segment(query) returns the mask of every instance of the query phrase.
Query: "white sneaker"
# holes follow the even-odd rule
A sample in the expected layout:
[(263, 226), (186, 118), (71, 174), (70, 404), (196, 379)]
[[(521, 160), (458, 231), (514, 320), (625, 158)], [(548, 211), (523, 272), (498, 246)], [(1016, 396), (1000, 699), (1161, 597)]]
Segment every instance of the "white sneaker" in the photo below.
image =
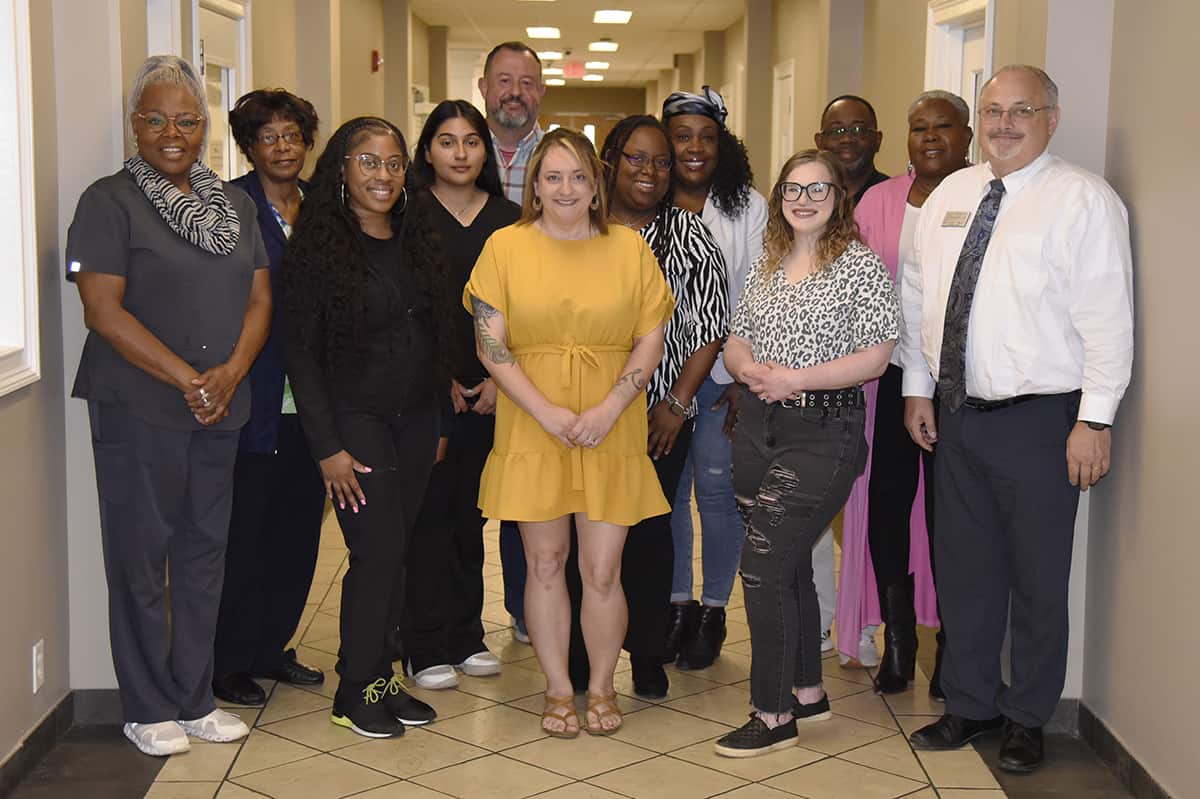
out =
[(178, 723), (188, 735), (208, 741), (220, 743), (236, 741), (249, 735), (249, 727), (237, 716), (221, 709), (216, 709), (203, 717), (193, 720), (180, 720)]
[(515, 639), (520, 642), (527, 644), (531, 643), (527, 630), (523, 622), (519, 621), (514, 617), (510, 616), (510, 625)]
[(821, 652), (825, 653), (833, 650), (835, 645), (832, 639), (830, 630), (827, 630), (821, 633)]
[(470, 676), (487, 676), (499, 674), (501, 670), (501, 662), (497, 656), (486, 649), (472, 655), (461, 663), (457, 664), (455, 668)]
[(458, 684), (457, 674), (454, 667), (447, 664), (434, 665), (414, 673), (410, 663), (407, 668), (408, 673), (418, 687), (429, 690), (437, 690), (455, 688)]
[(142, 752), (148, 755), (163, 757), (189, 751), (190, 745), (186, 734), (179, 724), (173, 720), (155, 723), (126, 723), (123, 728), (124, 736)]
[(881, 657), (875, 642), (875, 633), (878, 628), (872, 624), (862, 629), (859, 645), (859, 657), (855, 660), (839, 652), (839, 662), (841, 666), (868, 668), (874, 668), (880, 665)]

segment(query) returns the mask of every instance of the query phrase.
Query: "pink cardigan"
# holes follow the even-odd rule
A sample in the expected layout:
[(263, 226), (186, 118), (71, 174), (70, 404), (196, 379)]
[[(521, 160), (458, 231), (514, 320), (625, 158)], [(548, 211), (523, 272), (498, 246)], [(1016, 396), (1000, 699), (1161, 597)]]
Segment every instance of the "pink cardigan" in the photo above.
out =
[[(868, 625), (876, 625), (881, 622), (874, 570), (871, 562), (867, 531), (868, 511), (868, 488), (871, 477), (871, 463), (869, 458), (865, 471), (855, 482), (845, 508), (840, 578), (837, 604), (838, 648), (841, 653), (854, 658), (858, 657), (858, 631)], [(899, 243), (908, 193), (914, 181), (911, 175), (900, 175), (869, 189), (855, 209), (855, 216), (865, 243), (881, 257), (895, 280), (899, 259)], [(915, 580), (915, 606), (918, 623), (932, 627), (939, 626), (930, 558), (924, 504), (924, 476), (922, 467), (910, 521), (910, 570)], [(872, 444), (878, 380), (864, 384), (866, 399), (866, 438), (869, 448)]]

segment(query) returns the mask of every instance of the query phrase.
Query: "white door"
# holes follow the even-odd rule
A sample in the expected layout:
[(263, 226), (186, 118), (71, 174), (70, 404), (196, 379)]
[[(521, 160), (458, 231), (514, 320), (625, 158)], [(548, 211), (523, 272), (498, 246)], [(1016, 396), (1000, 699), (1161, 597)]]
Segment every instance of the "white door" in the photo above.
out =
[[(983, 25), (977, 25), (963, 30), (963, 37), (961, 95), (970, 109), (972, 124), (977, 117), (978, 102), (983, 83), (986, 79), (985, 72), (986, 49), (985, 44), (985, 30)], [(979, 162), (979, 140), (977, 136), (972, 142), (970, 155), (972, 162)]]
[(794, 60), (790, 59), (775, 66), (772, 103), (772, 151), (771, 158), (772, 168), (771, 177), (778, 173), (784, 163), (794, 152)]
[(199, 0), (196, 9), (199, 49), (197, 61), (205, 82), (209, 117), (208, 146), (205, 160), (212, 169), (227, 180), (245, 173), (247, 166), (231, 135), (228, 119), (228, 112), (238, 97), (251, 87), (248, 73), (249, 57), (249, 33), (244, 4), (239, 0)]

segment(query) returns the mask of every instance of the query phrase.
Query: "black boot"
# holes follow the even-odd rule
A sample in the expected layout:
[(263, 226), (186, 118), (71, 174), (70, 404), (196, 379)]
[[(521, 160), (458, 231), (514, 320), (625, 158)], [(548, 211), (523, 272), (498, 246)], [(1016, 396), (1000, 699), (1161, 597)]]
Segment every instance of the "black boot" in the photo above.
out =
[(885, 647), (880, 666), (875, 678), (875, 691), (881, 694), (894, 694), (907, 690), (908, 682), (914, 677), (917, 640), (916, 636), (913, 575), (906, 575), (904, 579), (886, 586), (881, 597), (881, 611), (886, 626), (884, 635)]
[(943, 656), (946, 640), (944, 624), (939, 630), (936, 637), (937, 643), (937, 647), (935, 657), (935, 666), (933, 674), (930, 679), (928, 692), (931, 699), (938, 702), (945, 702), (946, 698), (941, 683), (941, 673)]
[(681, 649), (694, 638), (697, 629), (699, 604), (696, 600), (689, 600), (684, 603), (672, 603), (671, 608), (670, 624), (668, 628), (663, 663), (671, 663), (675, 661)]
[(725, 608), (702, 606), (700, 610), (697, 631), (690, 641), (685, 643), (679, 655), (677, 667), (682, 670), (696, 670), (708, 668), (718, 656), (727, 633), (725, 623), (726, 617)]

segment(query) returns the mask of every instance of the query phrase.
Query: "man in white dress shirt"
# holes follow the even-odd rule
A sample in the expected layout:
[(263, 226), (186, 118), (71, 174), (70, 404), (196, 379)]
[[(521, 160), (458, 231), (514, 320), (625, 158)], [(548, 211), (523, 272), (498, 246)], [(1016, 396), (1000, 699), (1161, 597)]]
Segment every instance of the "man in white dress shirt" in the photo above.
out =
[[(986, 83), (980, 99), (979, 129), (987, 162), (948, 176), (924, 205), (917, 227), (912, 256), (904, 265), (902, 351), (907, 428), (918, 445), (936, 450), (937, 586), (949, 643), (942, 669), (947, 715), (910, 736), (916, 749), (951, 749), (1003, 726), (999, 767), (1013, 771), (1033, 771), (1043, 760), (1042, 729), (1057, 705), (1065, 679), (1068, 638), (1068, 584), (1077, 497), (1108, 473), (1111, 450), (1111, 426), (1130, 377), (1133, 351), (1132, 274), (1127, 212), (1106, 181), (1045, 151), (1060, 119), (1057, 86), (1040, 68), (1008, 65)], [(1000, 651), (1011, 620), (1011, 681), (1002, 684)]]

